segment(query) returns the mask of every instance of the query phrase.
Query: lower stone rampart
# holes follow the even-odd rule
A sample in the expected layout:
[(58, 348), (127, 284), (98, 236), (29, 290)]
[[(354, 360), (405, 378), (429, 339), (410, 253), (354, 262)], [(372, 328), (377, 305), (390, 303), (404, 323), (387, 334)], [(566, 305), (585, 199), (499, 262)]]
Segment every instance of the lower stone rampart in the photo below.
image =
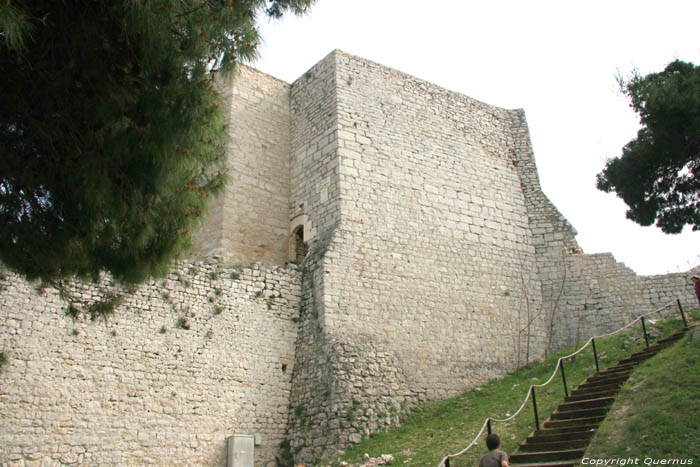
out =
[(226, 465), (226, 437), (236, 434), (261, 435), (261, 444), (255, 447), (256, 466), (261, 466), (281, 453), (279, 447), (286, 437), (300, 294), (300, 273), (293, 269), (265, 269), (257, 265), (245, 268), (220, 266), (218, 262), (198, 263), (185, 262), (164, 278), (129, 292), (119, 291), (105, 281), (96, 286), (79, 286), (73, 289), (77, 298), (95, 300), (115, 292), (123, 292), (123, 302), (112, 317), (91, 322), (85, 315), (74, 319), (64, 313), (67, 306), (53, 289), (38, 290), (13, 274), (3, 271), (0, 283), (0, 350), (8, 357), (0, 372), (0, 465)]
[(676, 300), (681, 300), (681, 306), (686, 310), (696, 308), (698, 304), (697, 298), (694, 295), (692, 284), (690, 281), (691, 272), (686, 273), (675, 273), (662, 275), (640, 276), (640, 289), (643, 304), (647, 304), (648, 308), (655, 309), (668, 304)]
[(601, 254), (574, 254), (566, 257), (559, 263), (560, 277), (552, 282), (552, 289), (555, 290), (554, 299), (548, 304), (552, 318), (552, 331), (551, 349), (557, 349), (587, 340), (592, 336), (610, 332), (628, 323), (639, 316), (659, 309), (668, 305), (672, 306), (655, 316), (680, 316), (676, 300), (680, 301), (685, 310), (692, 309), (697, 305), (689, 279), (689, 274), (683, 273), (649, 276), (639, 276), (622, 263), (616, 261), (611, 253)]

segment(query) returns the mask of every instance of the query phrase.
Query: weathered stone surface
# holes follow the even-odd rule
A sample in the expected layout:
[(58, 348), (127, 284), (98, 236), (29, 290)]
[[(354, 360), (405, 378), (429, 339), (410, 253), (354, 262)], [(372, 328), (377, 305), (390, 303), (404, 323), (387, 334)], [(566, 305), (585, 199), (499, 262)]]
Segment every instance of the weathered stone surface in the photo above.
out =
[(316, 229), (304, 266), (303, 305), (292, 396), (291, 440), (299, 461), (331, 455), (346, 444), (397, 423), (399, 413), (418, 401), (445, 398), (507, 372), (554, 349), (618, 327), (638, 315), (665, 304), (674, 296), (690, 299), (681, 275), (642, 279), (607, 255), (583, 255), (575, 239), (576, 232), (541, 191), (523, 111), (496, 108), (368, 61), (335, 51), (292, 85), (292, 152), (302, 170), (292, 173), (292, 206), (310, 219)]
[[(51, 288), (41, 291), (4, 270), (0, 282), (0, 348), (9, 359), (0, 372), (0, 464), (19, 462), (41, 465), (224, 465), (227, 437), (237, 433), (262, 434), (263, 444), (256, 447), (257, 466), (274, 458), (286, 432), (300, 289), (300, 275), (295, 269), (269, 269), (256, 265), (241, 269), (210, 263), (185, 262), (163, 279), (124, 293), (124, 302), (110, 319), (91, 322), (85, 318), (74, 320), (65, 314), (66, 305)], [(98, 286), (76, 286), (75, 291), (81, 298), (93, 300), (114, 287), (106, 280)], [(251, 283), (261, 284), (275, 296), (259, 296), (246, 290)], [(189, 329), (182, 327), (180, 319), (188, 319)], [(239, 278), (230, 278), (235, 270)]]
[[(291, 85), (243, 66), (233, 83), (222, 84), (232, 131), (229, 160), (233, 179), (228, 192), (217, 201), (197, 241), (196, 260), (182, 264), (165, 279), (129, 292), (114, 318), (104, 324), (70, 320), (62, 311), (65, 306), (52, 291), (39, 292), (7, 272), (0, 281), (0, 350), (10, 357), (0, 376), (0, 463), (55, 465), (157, 464), (222, 465), (226, 437), (233, 434), (262, 434), (263, 444), (256, 447), (256, 466), (272, 460), (284, 438), (298, 463), (309, 463), (398, 423), (400, 414), (418, 402), (448, 397), (498, 376), (558, 348), (619, 327), (639, 315), (680, 299), (686, 309), (697, 303), (684, 274), (640, 277), (608, 254), (584, 255), (575, 239), (576, 231), (541, 191), (524, 112), (497, 108), (357, 57), (335, 50)], [(76, 286), (80, 296), (93, 301), (104, 295), (103, 287)], [(256, 261), (266, 265), (236, 266)]]
[(235, 88), (228, 83), (221, 83), (222, 94), (228, 110), (228, 123), (233, 133), (227, 149), (228, 157), (227, 162), (231, 178), (227, 192), (217, 199), (209, 213), (206, 225), (198, 235), (196, 251), (193, 257), (202, 258), (218, 255), (225, 262), (247, 264), (254, 262), (269, 264), (283, 264), (287, 260), (288, 244), (290, 174), (290, 115), (289, 102), (290, 84), (243, 66), (238, 69)]

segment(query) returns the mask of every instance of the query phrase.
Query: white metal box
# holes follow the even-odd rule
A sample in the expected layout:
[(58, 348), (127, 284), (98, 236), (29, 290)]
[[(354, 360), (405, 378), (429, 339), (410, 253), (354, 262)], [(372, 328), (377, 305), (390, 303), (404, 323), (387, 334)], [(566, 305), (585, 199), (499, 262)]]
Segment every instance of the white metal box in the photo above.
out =
[(254, 467), (254, 451), (255, 437), (250, 435), (233, 435), (227, 439), (227, 467)]

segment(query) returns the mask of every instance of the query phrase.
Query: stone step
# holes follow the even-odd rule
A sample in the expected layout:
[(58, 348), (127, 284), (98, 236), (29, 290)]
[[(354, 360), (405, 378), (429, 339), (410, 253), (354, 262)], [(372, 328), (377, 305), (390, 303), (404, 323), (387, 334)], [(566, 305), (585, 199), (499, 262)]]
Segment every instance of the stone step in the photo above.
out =
[(652, 349), (636, 353), (631, 355), (631, 356), (621, 360), (618, 362), (622, 364), (635, 363), (640, 363), (652, 357), (658, 353), (662, 349)]
[(582, 383), (579, 387), (572, 391), (572, 394), (590, 393), (595, 392), (600, 392), (610, 390), (618, 390), (621, 385), (627, 380), (625, 379), (623, 380), (608, 382)]
[(562, 441), (590, 439), (595, 433), (595, 429), (584, 430), (573, 431), (556, 433), (550, 432), (555, 430), (544, 430), (536, 431), (527, 438), (525, 442), (528, 444), (547, 443)]
[(614, 397), (609, 396), (607, 397), (593, 398), (576, 401), (567, 401), (563, 403), (558, 406), (557, 411), (563, 412), (567, 411), (574, 410), (603, 407), (611, 405), (614, 401)]
[[(544, 427), (533, 433), (540, 433), (543, 435), (555, 435), (588, 431), (593, 431), (593, 432), (597, 429), (598, 425), (597, 423), (590, 423), (582, 425), (562, 426), (554, 426)], [(545, 422), (546, 425), (549, 422)]]
[(611, 372), (603, 374), (598, 374), (590, 376), (585, 380), (585, 383), (594, 383), (604, 381), (617, 380), (622, 378), (626, 379), (629, 377), (631, 370), (625, 371)]
[(574, 419), (562, 420), (552, 420), (546, 421), (543, 425), (544, 428), (549, 429), (562, 428), (575, 427), (585, 425), (599, 425), (605, 417), (603, 416), (593, 416), (595, 417), (578, 418)]
[(626, 364), (622, 364), (624, 365), (617, 364), (600, 371), (598, 374), (601, 375), (608, 374), (614, 372), (624, 371), (631, 370), (638, 366), (638, 364), (636, 363), (630, 363)]
[(576, 410), (560, 411), (558, 410), (551, 414), (550, 419), (553, 420), (572, 420), (584, 418), (599, 417), (604, 417), (607, 413), (610, 407), (606, 406), (605, 407), (601, 407), (581, 409)]
[(685, 329), (677, 331), (675, 331), (677, 332), (667, 337), (660, 339), (655, 342), (658, 344), (663, 344), (670, 343), (670, 344), (674, 343), (679, 340), (683, 337), (686, 331)]
[(519, 452), (534, 452), (557, 451), (575, 449), (586, 448), (590, 442), (590, 439), (573, 439), (569, 440), (546, 442), (530, 443), (526, 441), (526, 442), (520, 445)]
[(625, 382), (629, 378), (630, 372), (623, 373), (615, 373), (608, 375), (594, 375), (587, 378), (580, 386), (596, 386), (596, 385), (600, 386), (610, 384), (616, 384), (619, 382)]
[(630, 355), (633, 357), (649, 355), (653, 356), (654, 355), (665, 348), (666, 348), (671, 344), (660, 344), (656, 345), (652, 345)]
[(619, 372), (604, 374), (600, 374), (592, 375), (585, 379), (580, 385), (595, 385), (614, 384), (619, 381), (624, 382), (630, 377), (631, 371), (624, 372)]
[(571, 402), (582, 401), (600, 398), (614, 397), (614, 395), (619, 391), (616, 389), (612, 390), (597, 392), (582, 392), (578, 393), (572, 392), (569, 396), (565, 398), (565, 402)]

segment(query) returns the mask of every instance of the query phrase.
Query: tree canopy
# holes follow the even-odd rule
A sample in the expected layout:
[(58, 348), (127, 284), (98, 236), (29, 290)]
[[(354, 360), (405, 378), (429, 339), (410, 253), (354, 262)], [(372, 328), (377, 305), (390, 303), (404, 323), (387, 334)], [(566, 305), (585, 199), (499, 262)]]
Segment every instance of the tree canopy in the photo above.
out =
[(224, 156), (226, 141), (225, 116), (213, 77), (233, 71), (238, 62), (254, 59), (259, 42), (256, 22), (259, 17), (279, 17), (288, 12), (303, 14), (314, 0), (6, 0), (0, 7), (0, 224), (0, 262), (30, 279), (54, 280), (68, 277), (95, 278), (104, 270), (122, 282), (137, 283), (150, 276), (162, 275), (180, 253), (192, 245), (191, 232), (198, 225), (211, 197), (220, 192), (227, 177)]
[(630, 106), (639, 114), (642, 127), (635, 138), (624, 147), (620, 157), (608, 160), (604, 169), (597, 175), (597, 188), (606, 192), (615, 192), (629, 207), (626, 216), (638, 224), (647, 226), (655, 223), (664, 233), (680, 233), (685, 225), (691, 225), (694, 231), (700, 230), (700, 67), (677, 60), (668, 65), (662, 72), (652, 73), (645, 76), (635, 73), (628, 79), (619, 78), (621, 89), (630, 101)]

